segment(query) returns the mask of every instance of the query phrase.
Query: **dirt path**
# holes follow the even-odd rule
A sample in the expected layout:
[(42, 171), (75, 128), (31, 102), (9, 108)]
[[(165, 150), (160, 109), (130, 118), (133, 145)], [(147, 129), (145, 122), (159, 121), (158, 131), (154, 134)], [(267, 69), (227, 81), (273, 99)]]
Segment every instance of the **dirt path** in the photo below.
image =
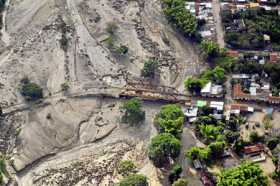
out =
[(192, 175), (189, 170), (190, 167), (191, 169), (191, 163), (185, 156), (185, 151), (193, 146), (196, 146), (196, 139), (192, 134), (190, 129), (186, 127), (184, 127), (181, 140), (182, 142), (182, 147), (181, 152), (179, 157), (179, 161), (180, 161), (183, 168), (183, 171), (182, 176), (187, 178), (189, 182), (189, 186), (202, 186), (202, 184), (200, 180), (198, 175)]
[(217, 41), (220, 47), (223, 48), (225, 47), (224, 37), (224, 33), (223, 29), (222, 22), (220, 14), (221, 9), (220, 5), (220, 1), (218, 0), (213, 0), (212, 2), (213, 10), (213, 14), (216, 25), (217, 39)]

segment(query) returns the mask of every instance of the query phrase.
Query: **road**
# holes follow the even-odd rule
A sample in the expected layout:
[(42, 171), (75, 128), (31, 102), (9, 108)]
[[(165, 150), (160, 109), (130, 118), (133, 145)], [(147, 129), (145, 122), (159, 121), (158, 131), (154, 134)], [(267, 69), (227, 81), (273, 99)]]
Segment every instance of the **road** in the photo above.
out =
[(220, 2), (219, 0), (213, 0), (212, 3), (212, 5), (213, 15), (216, 27), (217, 37), (217, 41), (220, 47), (223, 48), (225, 47), (224, 36), (224, 32), (221, 18), (220, 13), (221, 9)]
[(190, 148), (194, 146), (196, 146), (196, 140), (197, 140), (192, 132), (192, 130), (185, 126), (183, 130), (181, 141), (182, 141), (182, 147), (181, 152), (179, 157), (179, 161), (183, 168), (183, 171), (182, 176), (188, 179), (189, 183), (188, 185), (191, 186), (202, 186), (202, 184), (200, 180), (198, 175), (192, 175), (189, 170), (192, 166), (190, 161), (185, 158), (185, 151)]

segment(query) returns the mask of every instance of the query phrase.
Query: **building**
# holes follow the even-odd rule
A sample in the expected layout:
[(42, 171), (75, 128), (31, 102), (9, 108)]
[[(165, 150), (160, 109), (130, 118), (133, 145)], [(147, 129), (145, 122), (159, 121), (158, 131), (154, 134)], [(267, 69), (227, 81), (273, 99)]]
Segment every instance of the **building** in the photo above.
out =
[(222, 86), (220, 85), (213, 84), (212, 82), (209, 82), (201, 89), (200, 94), (201, 92), (201, 96), (208, 97), (222, 97), (223, 95), (223, 91), (224, 91)]
[(210, 104), (210, 108), (212, 108), (218, 111), (223, 111), (224, 107), (224, 102), (211, 101)]
[(187, 120), (191, 123), (195, 121), (196, 121), (198, 112), (198, 108), (196, 107), (189, 107), (191, 108), (186, 108), (184, 112), (184, 115), (189, 119)]
[(266, 92), (265, 92), (261, 94), (259, 93), (255, 95), (244, 93), (242, 90), (241, 84), (235, 84), (233, 87), (233, 99), (239, 100), (250, 101), (260, 101), (269, 103), (274, 104), (280, 104), (280, 96), (273, 96)]
[(254, 162), (258, 162), (263, 161), (266, 159), (264, 152), (265, 150), (265, 146), (262, 144), (255, 144), (257, 145), (253, 145), (244, 147), (244, 152), (245, 158), (246, 158)]
[(252, 113), (254, 112), (254, 108), (249, 106), (245, 104), (231, 104), (230, 107), (230, 112), (231, 114), (235, 114), (246, 113), (244, 114), (248, 113)]

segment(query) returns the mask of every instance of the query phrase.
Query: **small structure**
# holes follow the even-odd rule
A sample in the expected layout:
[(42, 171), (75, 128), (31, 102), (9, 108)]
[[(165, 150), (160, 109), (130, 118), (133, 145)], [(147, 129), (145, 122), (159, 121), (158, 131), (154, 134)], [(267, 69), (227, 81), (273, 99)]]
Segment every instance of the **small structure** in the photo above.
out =
[(198, 170), (201, 170), (203, 167), (202, 163), (198, 160), (194, 160), (193, 163), (194, 168)]
[(205, 106), (207, 106), (207, 101), (199, 100), (198, 100), (196, 104), (197, 107), (201, 108)]

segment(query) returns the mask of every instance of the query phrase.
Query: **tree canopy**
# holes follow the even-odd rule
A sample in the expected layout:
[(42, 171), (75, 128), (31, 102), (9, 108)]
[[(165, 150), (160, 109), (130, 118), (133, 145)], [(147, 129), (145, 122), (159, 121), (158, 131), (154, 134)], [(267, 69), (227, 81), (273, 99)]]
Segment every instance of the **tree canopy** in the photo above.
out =
[(181, 132), (182, 132), (182, 128), (184, 121), (184, 114), (179, 105), (170, 104), (162, 107), (160, 111), (156, 116), (155, 119), (155, 123), (159, 128), (160, 132), (167, 133), (169, 133), (177, 137), (178, 137)]
[(117, 169), (119, 174), (124, 175), (128, 175), (135, 172), (136, 171), (136, 167), (134, 163), (132, 161), (128, 160), (123, 160), (125, 161), (121, 161), (120, 164), (119, 164)]
[(138, 124), (145, 120), (145, 111), (141, 110), (142, 104), (142, 102), (137, 98), (133, 98), (127, 101), (121, 106), (121, 110), (125, 111), (124, 112), (124, 114), (122, 117), (122, 122), (131, 124), (132, 125)]
[(179, 155), (181, 146), (181, 142), (176, 138), (172, 135), (167, 133), (162, 133), (152, 138), (151, 142), (148, 148), (148, 154), (149, 158), (153, 161), (154, 165), (158, 167), (162, 167), (167, 163), (169, 163), (169, 158), (175, 158)]
[(22, 82), (21, 93), (27, 100), (33, 100), (31, 101), (37, 100), (43, 97), (43, 90), (40, 86), (35, 83), (30, 82), (28, 78), (24, 78), (21, 82)]
[(179, 30), (187, 36), (193, 36), (196, 34), (197, 28), (197, 21), (194, 15), (191, 14), (185, 7), (185, 0), (162, 0), (163, 4), (163, 11), (169, 21), (177, 27), (178, 29)]
[(218, 44), (212, 41), (208, 40), (203, 40), (200, 45), (200, 47), (204, 54), (208, 59), (213, 58), (214, 58), (218, 57), (220, 53), (220, 49)]
[(218, 181), (217, 186), (243, 186), (268, 186), (268, 178), (264, 175), (262, 170), (258, 165), (248, 162), (244, 162), (239, 165), (239, 166), (232, 168), (223, 170), (219, 176), (218, 177)]
[(193, 161), (194, 160), (196, 160), (205, 161), (205, 162), (209, 160), (209, 152), (207, 148), (202, 148), (195, 146), (191, 148), (186, 152), (186, 155), (189, 159)]

